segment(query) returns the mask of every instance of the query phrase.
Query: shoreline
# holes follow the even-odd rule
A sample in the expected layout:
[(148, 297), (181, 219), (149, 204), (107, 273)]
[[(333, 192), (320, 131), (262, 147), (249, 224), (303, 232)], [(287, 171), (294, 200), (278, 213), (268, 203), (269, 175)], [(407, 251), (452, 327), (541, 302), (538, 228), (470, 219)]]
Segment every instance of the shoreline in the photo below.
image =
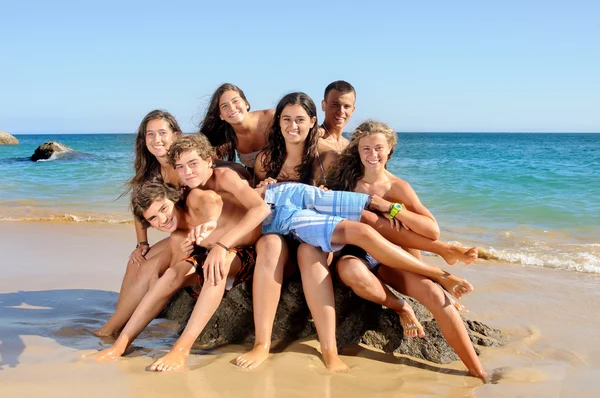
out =
[[(470, 281), (476, 289), (461, 301), (471, 312), (465, 316), (503, 330), (511, 337), (506, 347), (482, 349), (481, 359), (486, 370), (504, 375), (498, 384), (484, 386), (472, 378), (452, 374), (451, 369), (465, 371), (460, 361), (445, 365), (432, 364), (406, 357), (385, 355), (369, 348), (357, 346), (345, 347), (342, 354), (352, 370), (348, 374), (332, 375), (326, 371), (317, 352), (318, 343), (314, 340), (295, 342), (280, 353), (274, 355), (256, 371), (247, 372), (236, 368), (229, 362), (249, 347), (230, 345), (211, 351), (194, 350), (189, 362), (190, 371), (161, 375), (145, 372), (145, 368), (176, 339), (173, 325), (161, 320), (155, 321), (135, 344), (134, 352), (116, 363), (100, 364), (81, 361), (81, 355), (108, 345), (85, 330), (105, 321), (113, 310), (127, 258), (134, 246), (135, 234), (131, 225), (0, 222), (0, 266), (3, 276), (0, 280), (0, 381), (8, 396), (27, 397), (40, 394), (70, 396), (85, 394), (89, 396), (164, 394), (188, 394), (192, 396), (238, 396), (241, 389), (257, 396), (336, 396), (342, 393), (352, 397), (368, 395), (389, 396), (440, 395), (445, 396), (554, 396), (563, 395), (592, 396), (600, 387), (600, 348), (595, 347), (596, 331), (600, 329), (600, 321), (594, 316), (600, 303), (600, 276), (547, 268), (523, 266), (492, 260), (479, 260), (474, 264), (443, 268)], [(424, 261), (437, 265), (444, 264), (440, 258), (427, 256)], [(160, 234), (150, 230), (150, 242), (162, 239)], [(110, 385), (101, 381), (110, 378)]]

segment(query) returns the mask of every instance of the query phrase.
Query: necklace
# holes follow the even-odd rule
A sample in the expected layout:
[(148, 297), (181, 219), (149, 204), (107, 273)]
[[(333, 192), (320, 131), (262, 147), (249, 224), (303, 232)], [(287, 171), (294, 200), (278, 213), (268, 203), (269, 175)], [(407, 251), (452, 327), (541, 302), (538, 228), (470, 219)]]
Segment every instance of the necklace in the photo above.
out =
[(341, 153), (341, 148), (340, 150), (341, 145), (337, 139), (335, 139), (328, 130), (324, 123), (321, 126), (325, 131), (327, 133), (328, 137), (332, 137), (335, 142), (335, 151), (339, 153)]

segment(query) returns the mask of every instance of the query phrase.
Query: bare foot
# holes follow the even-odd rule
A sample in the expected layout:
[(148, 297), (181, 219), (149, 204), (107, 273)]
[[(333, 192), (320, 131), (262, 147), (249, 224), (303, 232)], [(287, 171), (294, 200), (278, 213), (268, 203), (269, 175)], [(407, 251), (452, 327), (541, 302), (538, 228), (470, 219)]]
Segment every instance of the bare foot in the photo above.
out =
[(237, 357), (235, 361), (235, 364), (240, 367), (248, 369), (254, 369), (260, 365), (268, 358), (269, 354), (270, 347), (266, 347), (263, 345), (255, 345), (252, 350), (248, 352)]
[(112, 330), (107, 329), (105, 325), (98, 329), (90, 331), (93, 333), (93, 334), (99, 337), (107, 337), (116, 335), (116, 332)]
[(89, 357), (99, 362), (103, 362), (114, 361), (120, 358), (124, 354), (124, 350), (114, 346), (110, 347), (90, 356)]
[(444, 275), (439, 278), (438, 282), (449, 294), (457, 299), (459, 299), (464, 295), (473, 291), (473, 286), (467, 281), (463, 279), (457, 277), (447, 272), (444, 272)]
[(407, 337), (417, 337), (423, 338), (425, 335), (423, 328), (419, 321), (418, 321), (412, 308), (409, 303), (405, 301), (403, 306), (401, 310), (397, 311), (399, 316), (401, 325), (404, 331), (404, 335)]
[(470, 370), (468, 371), (471, 376), (478, 378), (485, 384), (489, 383), (491, 380), (491, 379), (486, 372), (482, 369), (478, 370)]
[(449, 245), (449, 249), (445, 252), (441, 254), (448, 265), (453, 265), (460, 261), (468, 265), (478, 259), (478, 251), (477, 247), (473, 247), (468, 249), (454, 245)]
[(330, 353), (324, 352), (323, 355), (323, 359), (328, 370), (338, 373), (339, 372), (344, 372), (349, 371), (349, 367), (342, 361), (337, 353), (329, 352)]
[(184, 367), (188, 356), (189, 356), (189, 351), (179, 350), (173, 350), (164, 356), (156, 360), (148, 369), (149, 371), (164, 372), (173, 371)]

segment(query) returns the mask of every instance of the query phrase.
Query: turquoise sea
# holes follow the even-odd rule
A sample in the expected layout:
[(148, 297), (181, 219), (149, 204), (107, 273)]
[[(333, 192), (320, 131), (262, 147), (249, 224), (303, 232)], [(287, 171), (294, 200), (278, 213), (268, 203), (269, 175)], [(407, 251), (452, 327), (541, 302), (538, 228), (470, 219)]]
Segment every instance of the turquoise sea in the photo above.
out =
[[(600, 134), (421, 133), (399, 133), (399, 142), (389, 166), (390, 171), (411, 183), (423, 203), (435, 214), (442, 229), (442, 240), (481, 247), (483, 257), (499, 259), (521, 265), (560, 268), (579, 272), (600, 273)], [(132, 176), (134, 134), (68, 134), (42, 135), (16, 135), (21, 144), (14, 146), (0, 146), (0, 220), (42, 220), (46, 221), (120, 223), (130, 221), (127, 197), (118, 197), (123, 193), (125, 181)], [(78, 151), (48, 161), (32, 162), (28, 159), (38, 145), (50, 140), (58, 141)]]

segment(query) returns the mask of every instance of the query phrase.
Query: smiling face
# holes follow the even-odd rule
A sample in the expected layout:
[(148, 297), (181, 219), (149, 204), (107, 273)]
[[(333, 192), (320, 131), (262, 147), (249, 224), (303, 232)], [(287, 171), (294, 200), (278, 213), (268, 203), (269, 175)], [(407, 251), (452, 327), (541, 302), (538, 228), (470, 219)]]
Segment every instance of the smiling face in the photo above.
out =
[(355, 109), (355, 102), (356, 98), (354, 92), (341, 93), (341, 92), (334, 89), (330, 91), (322, 102), (322, 109), (325, 114), (325, 125), (331, 127), (343, 128), (350, 119)]
[(181, 182), (190, 188), (194, 188), (205, 185), (212, 174), (212, 159), (202, 159), (198, 154), (196, 150), (182, 153), (180, 157), (175, 162), (175, 168), (178, 173)]
[(310, 117), (304, 107), (298, 104), (291, 104), (284, 107), (280, 117), (280, 126), (281, 132), (286, 142), (286, 143), (295, 144), (304, 143), (310, 131), (314, 126), (316, 122), (316, 117)]
[(385, 135), (381, 133), (377, 133), (363, 137), (359, 140), (358, 149), (361, 161), (366, 170), (372, 169), (377, 170), (385, 167), (391, 150)]
[(236, 124), (240, 123), (248, 112), (249, 106), (239, 93), (233, 90), (228, 90), (222, 94), (219, 100), (219, 113), (222, 120), (230, 124)]
[(151, 226), (161, 231), (170, 233), (175, 231), (177, 229), (178, 221), (174, 202), (166, 198), (162, 198), (153, 201), (151, 205), (143, 213), (144, 218), (149, 222)]
[(166, 157), (169, 149), (175, 138), (175, 135), (167, 121), (163, 119), (155, 119), (148, 122), (146, 128), (145, 140), (148, 151), (157, 158), (162, 157)]

